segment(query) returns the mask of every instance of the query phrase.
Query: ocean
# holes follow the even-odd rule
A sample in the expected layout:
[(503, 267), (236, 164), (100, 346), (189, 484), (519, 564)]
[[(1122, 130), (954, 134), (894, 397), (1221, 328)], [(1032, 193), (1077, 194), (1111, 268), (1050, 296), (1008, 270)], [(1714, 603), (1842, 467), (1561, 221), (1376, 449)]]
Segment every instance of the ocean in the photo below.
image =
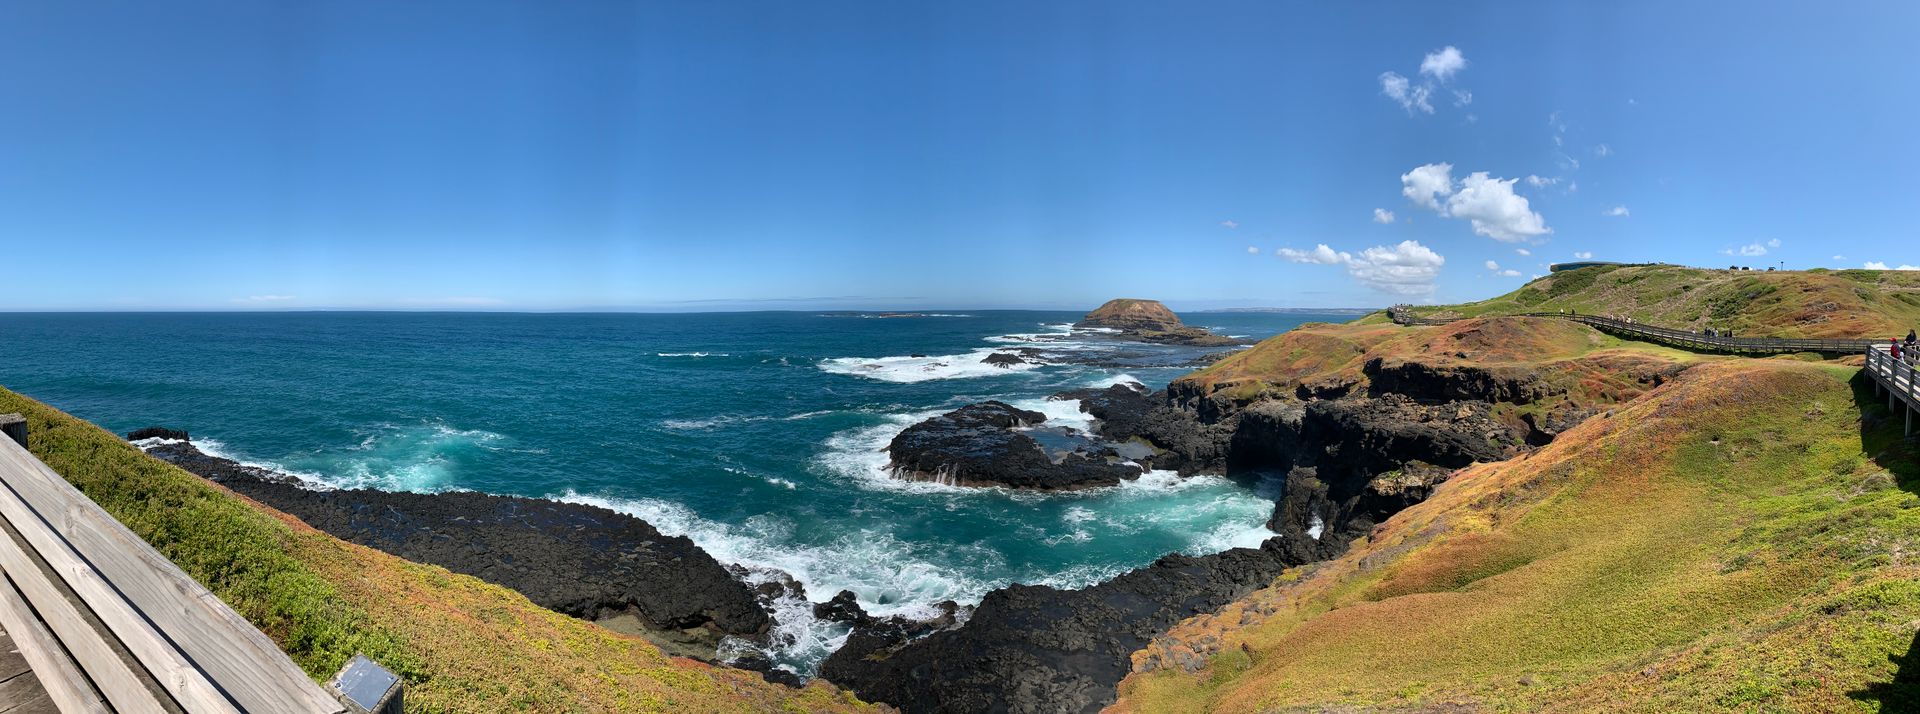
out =
[[(0, 383), (119, 433), (154, 425), (188, 430), (203, 451), (300, 475), (318, 487), (357, 487), (428, 492), (459, 489), (591, 503), (638, 516), (764, 578), (775, 568), (799, 579), (814, 602), (850, 589), (872, 614), (924, 614), (946, 599), (969, 604), (1008, 582), (1085, 587), (1177, 551), (1199, 555), (1262, 542), (1273, 496), (1260, 485), (1156, 472), (1117, 487), (1056, 494), (961, 488), (890, 478), (883, 449), (896, 433), (920, 419), (988, 398), (1047, 413), (1050, 425), (1089, 426), (1075, 402), (1046, 400), (1057, 391), (1135, 381), (1157, 389), (1188, 370), (1200, 350), (1115, 342), (1109, 334), (1069, 330), (1079, 312), (967, 311), (897, 319), (857, 313), (774, 312), (710, 314), (228, 313), (0, 314)], [(779, 630), (769, 647), (735, 642), (805, 675), (842, 642), (846, 628), (812, 619), (807, 601), (781, 605)], [(1195, 313), (1184, 319), (1224, 334), (1262, 339), (1309, 321), (1344, 321), (1352, 316), (1281, 313)], [(993, 349), (1038, 348), (1044, 363), (1007, 369), (980, 363)]]

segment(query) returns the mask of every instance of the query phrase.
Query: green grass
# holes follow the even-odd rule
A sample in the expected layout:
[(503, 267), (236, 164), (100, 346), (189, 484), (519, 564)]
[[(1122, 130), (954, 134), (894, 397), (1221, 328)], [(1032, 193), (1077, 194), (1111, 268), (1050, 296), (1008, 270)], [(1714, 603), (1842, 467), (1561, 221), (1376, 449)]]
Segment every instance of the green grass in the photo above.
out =
[(316, 681), (326, 679), (355, 652), (363, 652), (406, 677), (408, 712), (814, 712), (871, 710), (850, 696), (817, 683), (799, 691), (767, 683), (753, 673), (669, 658), (648, 642), (540, 608), (513, 590), (341, 541), (143, 453), (112, 434), (16, 393), (0, 388), (0, 413), (20, 412), (28, 416), (30, 448), (35, 455), (264, 632)]
[(285, 526), (193, 476), (147, 456), (94, 427), (8, 391), (0, 390), (0, 413), (19, 412), (28, 416), (31, 452), (103, 508), (282, 645), (292, 659), (317, 680), (329, 676), (356, 652), (363, 652), (412, 679), (421, 677), (420, 661), (403, 647), (396, 633), (368, 626), (366, 613), (345, 600), (329, 582), (289, 555), (291, 533)]
[(1901, 335), (1920, 322), (1920, 276), (1908, 271), (1736, 271), (1669, 266), (1598, 266), (1556, 273), (1532, 281), (1511, 293), (1475, 303), (1417, 308), (1415, 313), (1425, 316), (1481, 316), (1567, 310), (1590, 314), (1627, 315), (1649, 324), (1685, 329), (1720, 328), (1751, 336), (1848, 338)]

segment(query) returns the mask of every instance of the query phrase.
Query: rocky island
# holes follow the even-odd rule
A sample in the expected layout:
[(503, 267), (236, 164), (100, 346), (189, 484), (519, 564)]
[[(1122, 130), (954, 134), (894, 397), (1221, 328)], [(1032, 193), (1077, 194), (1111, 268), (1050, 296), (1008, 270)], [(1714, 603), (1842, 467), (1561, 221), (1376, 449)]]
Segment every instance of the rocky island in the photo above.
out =
[(1215, 334), (1204, 329), (1184, 325), (1178, 316), (1159, 301), (1142, 299), (1120, 298), (1108, 301), (1085, 316), (1075, 327), (1117, 330), (1121, 337), (1145, 342), (1203, 347), (1244, 345), (1247, 341)]

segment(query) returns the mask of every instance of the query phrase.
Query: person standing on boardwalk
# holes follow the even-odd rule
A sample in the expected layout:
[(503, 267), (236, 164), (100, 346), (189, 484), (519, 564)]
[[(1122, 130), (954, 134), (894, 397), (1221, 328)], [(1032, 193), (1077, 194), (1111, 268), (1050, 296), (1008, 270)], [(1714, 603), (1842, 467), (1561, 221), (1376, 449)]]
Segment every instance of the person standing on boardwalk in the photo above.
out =
[(1890, 356), (1896, 360), (1900, 360), (1902, 356), (1901, 349), (1901, 344), (1897, 338), (1890, 338)]

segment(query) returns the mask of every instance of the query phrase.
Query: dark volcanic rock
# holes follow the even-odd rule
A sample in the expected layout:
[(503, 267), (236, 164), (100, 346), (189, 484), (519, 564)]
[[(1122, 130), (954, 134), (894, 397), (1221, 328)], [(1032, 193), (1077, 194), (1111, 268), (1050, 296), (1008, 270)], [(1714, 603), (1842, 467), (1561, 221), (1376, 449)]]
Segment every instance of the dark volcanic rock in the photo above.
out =
[(1130, 670), (1130, 654), (1184, 618), (1220, 608), (1245, 593), (1270, 583), (1285, 568), (1279, 554), (1267, 550), (1238, 549), (1199, 558), (1175, 554), (1107, 582), (1079, 590), (1061, 590), (1045, 586), (1014, 585), (988, 594), (964, 625), (910, 641), (910, 634), (876, 628), (857, 628), (844, 647), (822, 665), (821, 676), (871, 701), (887, 702), (911, 714), (990, 712), (1033, 713), (1096, 712), (1114, 700), (1116, 683)]
[(1152, 445), (1156, 453), (1134, 460), (1151, 469), (1169, 469), (1187, 475), (1209, 470), (1218, 471), (1224, 462), (1229, 442), (1234, 432), (1234, 423), (1208, 424), (1197, 420), (1192, 413), (1169, 406), (1164, 395), (1150, 392), (1136, 385), (1117, 385), (1101, 390), (1080, 390), (1053, 395), (1055, 399), (1078, 399), (1082, 409), (1098, 420), (1095, 429), (1102, 438), (1117, 442), (1137, 441)]
[(1021, 410), (996, 400), (967, 406), (909, 427), (891, 441), (888, 450), (895, 472), (904, 478), (935, 481), (962, 486), (1001, 486), (1049, 490), (1062, 490), (1117, 485), (1121, 480), (1138, 477), (1140, 468), (1124, 463), (1111, 448), (1092, 446), (1051, 455), (1031, 434), (1016, 429), (1043, 423), (1044, 413)]
[(870, 624), (875, 620), (857, 603), (857, 595), (851, 591), (842, 590), (827, 602), (813, 604), (814, 617), (825, 620), (849, 624)]
[(1021, 364), (1028, 362), (1018, 354), (1000, 352), (996, 352), (981, 360), (982, 363), (996, 366), (1006, 368)]
[(137, 441), (152, 438), (172, 439), (185, 441), (189, 439), (188, 432), (181, 430), (174, 430), (156, 426), (139, 429), (125, 435), (128, 441)]
[(297, 518), (334, 536), (418, 562), (434, 564), (518, 591), (543, 607), (594, 621), (634, 616), (644, 628), (670, 633), (664, 644), (674, 653), (713, 656), (712, 649), (722, 635), (756, 636), (767, 631), (772, 620), (755, 595), (740, 579), (685, 537), (667, 536), (638, 518), (594, 506), (469, 492), (393, 493), (369, 490), (309, 490), (293, 483), (292, 478), (203, 454), (189, 444), (169, 444), (149, 448), (148, 452)]

